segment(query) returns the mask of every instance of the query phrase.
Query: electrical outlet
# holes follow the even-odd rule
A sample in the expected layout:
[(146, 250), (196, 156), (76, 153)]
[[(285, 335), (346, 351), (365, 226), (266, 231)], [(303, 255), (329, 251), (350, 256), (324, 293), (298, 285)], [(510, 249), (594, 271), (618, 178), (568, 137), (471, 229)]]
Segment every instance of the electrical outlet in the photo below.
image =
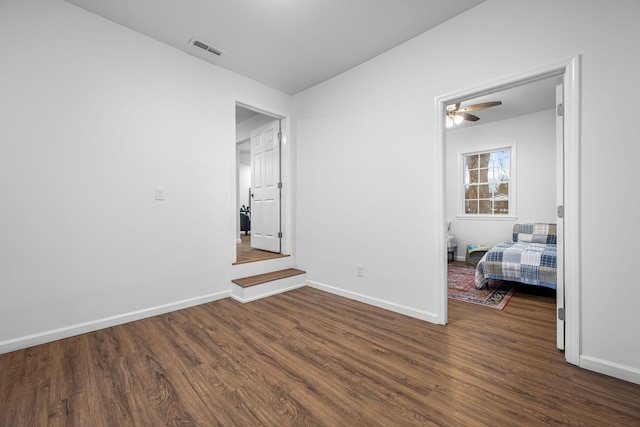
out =
[(363, 277), (364, 275), (364, 269), (363, 265), (357, 265), (356, 268), (356, 273), (358, 277)]

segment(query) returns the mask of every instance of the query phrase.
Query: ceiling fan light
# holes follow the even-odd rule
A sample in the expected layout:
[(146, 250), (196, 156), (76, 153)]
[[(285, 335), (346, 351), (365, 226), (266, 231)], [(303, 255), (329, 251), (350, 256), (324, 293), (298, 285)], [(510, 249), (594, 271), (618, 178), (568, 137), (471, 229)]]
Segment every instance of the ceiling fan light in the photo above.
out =
[(445, 124), (447, 128), (452, 128), (454, 126), (454, 122), (452, 118), (448, 115), (447, 114)]
[(455, 124), (455, 125), (459, 125), (465, 119), (460, 115), (456, 114), (455, 116), (454, 114), (453, 120)]

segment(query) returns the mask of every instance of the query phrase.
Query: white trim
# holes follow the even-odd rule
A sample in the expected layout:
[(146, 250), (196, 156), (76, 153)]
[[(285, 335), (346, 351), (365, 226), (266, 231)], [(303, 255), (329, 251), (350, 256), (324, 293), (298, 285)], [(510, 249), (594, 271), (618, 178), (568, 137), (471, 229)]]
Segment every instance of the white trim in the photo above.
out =
[(435, 283), (443, 283), (444, 286), (438, 286), (437, 299), (437, 311), (435, 315), (435, 323), (443, 325), (446, 325), (448, 321), (448, 259), (447, 234), (448, 222), (446, 218), (445, 187), (446, 183), (445, 150), (444, 146), (445, 140), (445, 118), (446, 106), (451, 103), (444, 104), (446, 97), (440, 97), (435, 99), (436, 160), (435, 167), (435, 175), (437, 180), (435, 200), (441, 204), (441, 209), (436, 209), (436, 218), (435, 225), (437, 228), (435, 235), (437, 242), (441, 242), (439, 249), (436, 253), (436, 259), (441, 259), (440, 267), (434, 270), (435, 278), (434, 276)]
[(302, 287), (306, 286), (306, 274), (302, 275), (298, 275), (272, 281), (258, 285), (244, 288), (234, 283), (231, 284), (231, 298), (242, 303), (246, 303), (278, 294), (286, 292)]
[(581, 247), (580, 175), (581, 117), (580, 107), (581, 103), (581, 57), (578, 55), (571, 59), (566, 66), (564, 76), (564, 213), (564, 278), (565, 300), (565, 357), (568, 362), (574, 364), (580, 364), (581, 343), (581, 262), (582, 258)]
[[(556, 294), (556, 316), (558, 317), (556, 323), (556, 347), (561, 350), (565, 350), (565, 327), (564, 316), (562, 320), (558, 314), (560, 309), (564, 312), (565, 302), (564, 304), (565, 294), (564, 281), (565, 277), (564, 272), (564, 239), (558, 239), (557, 251)], [(556, 144), (555, 171), (556, 175), (555, 186), (555, 194), (556, 208), (560, 206), (564, 206), (564, 179), (557, 179), (557, 177), (564, 176), (564, 116), (557, 116), (557, 108), (554, 120)], [(555, 105), (564, 104), (564, 86), (563, 77), (557, 77), (555, 86)], [(564, 219), (559, 217), (556, 221), (557, 233), (558, 236), (565, 236), (564, 229)]]
[(438, 313), (442, 313), (444, 324), (447, 320), (447, 261), (445, 213), (446, 205), (444, 186), (446, 178), (444, 165), (445, 141), (446, 143), (444, 121), (446, 106), (467, 99), (481, 96), (555, 76), (563, 76), (564, 81), (565, 119), (564, 127), (565, 133), (564, 147), (565, 235), (563, 241), (565, 253), (565, 358), (569, 363), (580, 365), (580, 346), (581, 316), (580, 295), (581, 263), (580, 240), (581, 221), (580, 208), (580, 108), (581, 96), (580, 91), (581, 59), (580, 54), (552, 65), (513, 76), (500, 78), (495, 81), (435, 98), (435, 120), (437, 167), (436, 173), (441, 185), (437, 185), (436, 198), (440, 204), (435, 225), (435, 235), (442, 243), (438, 248), (437, 256), (443, 260), (441, 268), (437, 268), (437, 279), (441, 282), (438, 305)]
[(433, 323), (439, 323), (437, 314), (408, 307), (402, 305), (357, 293), (317, 282), (308, 280), (307, 285), (313, 288), (351, 299), (394, 312)]
[[(276, 119), (287, 119), (289, 115), (276, 109), (269, 107), (271, 106), (262, 105), (256, 102), (254, 102), (245, 98), (239, 97), (234, 96), (234, 108), (236, 106), (256, 112), (260, 114), (272, 117)], [(234, 115), (235, 118), (235, 112)]]
[(616, 363), (593, 357), (585, 355), (580, 355), (580, 367), (586, 369), (640, 385), (640, 369), (629, 366)]
[(519, 218), (517, 216), (507, 215), (477, 215), (466, 214), (462, 215), (456, 215), (456, 219), (461, 220), (486, 221), (515, 221)]
[(86, 333), (162, 314), (226, 298), (230, 296), (230, 290), (216, 293), (170, 303), (128, 313), (82, 323), (26, 336), (11, 339), (0, 342), (0, 354), (6, 353)]
[(252, 302), (261, 299), (265, 298), (290, 291), (296, 289), (307, 286), (306, 283), (303, 283), (283, 288), (279, 288), (268, 292), (260, 292), (259, 294), (251, 295), (239, 295), (235, 293), (231, 293), (231, 298), (243, 304)]

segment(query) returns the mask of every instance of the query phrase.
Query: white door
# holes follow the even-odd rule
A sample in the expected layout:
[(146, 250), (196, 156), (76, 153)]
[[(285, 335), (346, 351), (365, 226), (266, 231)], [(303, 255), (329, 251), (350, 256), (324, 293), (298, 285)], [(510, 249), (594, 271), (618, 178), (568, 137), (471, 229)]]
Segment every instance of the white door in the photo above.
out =
[(251, 247), (273, 252), (280, 252), (280, 190), (279, 186), (280, 178), (280, 120), (276, 120), (268, 124), (251, 131)]
[[(564, 130), (563, 109), (564, 105), (563, 98), (563, 78), (559, 76), (556, 85), (556, 184), (556, 204), (560, 212), (564, 208)], [(557, 288), (556, 292), (557, 308), (557, 348), (564, 350), (565, 344), (565, 333), (564, 310), (565, 308), (564, 295), (564, 225), (562, 215), (558, 212), (556, 223), (557, 223)]]

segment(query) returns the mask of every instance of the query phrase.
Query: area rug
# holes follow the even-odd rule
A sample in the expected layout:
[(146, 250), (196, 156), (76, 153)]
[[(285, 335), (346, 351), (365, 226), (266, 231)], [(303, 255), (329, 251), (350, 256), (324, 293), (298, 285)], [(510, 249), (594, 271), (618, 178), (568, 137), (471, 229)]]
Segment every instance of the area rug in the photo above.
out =
[(475, 268), (471, 266), (467, 266), (454, 264), (448, 264), (448, 297), (452, 299), (498, 309), (502, 311), (511, 298), (515, 290), (515, 284), (501, 281), (492, 281), (482, 289), (475, 289)]

